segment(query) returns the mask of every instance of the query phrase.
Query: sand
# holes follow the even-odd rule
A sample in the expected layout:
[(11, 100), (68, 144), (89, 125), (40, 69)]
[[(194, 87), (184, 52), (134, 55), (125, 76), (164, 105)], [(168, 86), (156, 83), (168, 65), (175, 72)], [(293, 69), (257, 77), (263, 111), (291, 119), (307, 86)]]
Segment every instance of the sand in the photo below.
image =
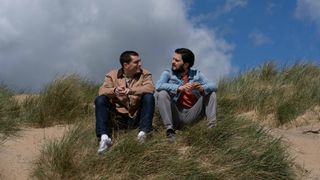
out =
[(67, 127), (57, 126), (46, 128), (26, 128), (19, 132), (17, 136), (13, 136), (8, 138), (0, 147), (0, 179), (9, 180), (22, 180), (31, 179), (30, 175), (34, 166), (34, 162), (40, 154), (41, 149), (44, 144), (48, 142), (61, 137), (67, 129)]
[(316, 124), (302, 126), (294, 128), (286, 129), (275, 128), (270, 130), (273, 135), (278, 137), (281, 136), (283, 141), (289, 145), (289, 151), (294, 160), (296, 164), (304, 169), (304, 173), (302, 179), (320, 180), (320, 127), (320, 123), (314, 123)]

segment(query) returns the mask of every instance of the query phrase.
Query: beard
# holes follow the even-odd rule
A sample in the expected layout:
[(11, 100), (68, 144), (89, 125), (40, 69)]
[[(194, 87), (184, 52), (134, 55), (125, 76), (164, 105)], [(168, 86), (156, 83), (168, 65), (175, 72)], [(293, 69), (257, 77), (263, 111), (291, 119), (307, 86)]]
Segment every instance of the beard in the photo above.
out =
[(179, 66), (175, 69), (174, 69), (172, 65), (172, 71), (175, 73), (183, 73), (185, 71), (183, 67), (183, 64)]

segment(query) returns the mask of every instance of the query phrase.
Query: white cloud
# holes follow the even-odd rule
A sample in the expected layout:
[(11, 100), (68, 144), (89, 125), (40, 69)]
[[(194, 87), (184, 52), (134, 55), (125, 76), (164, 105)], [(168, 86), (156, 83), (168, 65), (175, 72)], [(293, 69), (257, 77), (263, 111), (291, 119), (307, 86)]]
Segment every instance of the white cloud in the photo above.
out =
[(267, 2), (267, 9), (266, 9), (268, 14), (271, 15), (274, 13), (274, 9), (276, 6), (276, 4), (272, 2)]
[(192, 17), (192, 22), (196, 23), (215, 20), (226, 14), (227, 14), (237, 9), (243, 8), (247, 6), (248, 2), (248, 0), (226, 0), (223, 5), (216, 7), (212, 12), (208, 13), (204, 13), (194, 17)]
[(271, 43), (271, 41), (269, 37), (263, 33), (258, 31), (253, 31), (253, 32), (249, 34), (249, 39), (251, 39), (251, 42), (252, 40), (255, 46), (259, 46), (269, 43)]
[(212, 78), (217, 81), (221, 75), (227, 75), (222, 73), (216, 74), (220, 71), (230, 73), (231, 69), (230, 65), (223, 62), (228, 62), (231, 58), (230, 52), (233, 48), (233, 46), (229, 44), (225, 41), (223, 39), (219, 39), (213, 35), (206, 29), (195, 29), (190, 33), (190, 37), (187, 42), (187, 46), (194, 50), (196, 52), (196, 59), (195, 66), (201, 70), (205, 72), (210, 75), (208, 77)]
[(316, 24), (320, 31), (320, 10), (319, 12), (320, 6), (320, 1), (316, 0), (298, 0), (297, 3), (297, 5), (295, 13), (296, 17), (300, 19), (307, 19)]
[(217, 80), (219, 76), (227, 75), (231, 69), (230, 61), (232, 48), (227, 42), (216, 36), (214, 32), (208, 29), (196, 27), (187, 19), (186, 4), (181, 0), (120, 0), (113, 0), (105, 1), (93, 0), (89, 1), (83, 0), (71, 0), (67, 1), (61, 0), (52, 1), (34, 0), (30, 1), (18, 0), (0, 0), (0, 81), (13, 87), (21, 89), (32, 90), (38, 89), (51, 80), (58, 74), (70, 72), (77, 72), (99, 82), (103, 80), (104, 73), (119, 66), (119, 56), (122, 51), (129, 49), (135, 50), (140, 53), (144, 67), (152, 71), (154, 80), (157, 80), (162, 70), (170, 66), (171, 57), (175, 48), (182, 47), (189, 47), (196, 55), (196, 67), (198, 67), (212, 79)]
[(227, 13), (233, 10), (233, 9), (245, 7), (247, 4), (247, 0), (226, 0), (223, 10), (224, 13)]

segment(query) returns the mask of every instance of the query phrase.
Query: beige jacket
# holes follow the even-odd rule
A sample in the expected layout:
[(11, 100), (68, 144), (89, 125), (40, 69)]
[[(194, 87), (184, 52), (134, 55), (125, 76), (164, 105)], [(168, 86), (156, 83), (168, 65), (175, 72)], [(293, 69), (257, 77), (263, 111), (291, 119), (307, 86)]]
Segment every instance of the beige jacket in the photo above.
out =
[[(135, 117), (139, 108), (140, 100), (143, 94), (148, 93), (154, 93), (154, 86), (151, 73), (147, 69), (142, 69), (141, 73), (136, 74), (128, 85), (126, 85), (126, 80), (123, 73), (123, 68), (118, 70), (113, 70), (106, 74), (104, 82), (99, 90), (99, 95), (105, 95), (109, 97), (111, 101), (111, 103), (115, 105), (117, 111), (121, 113), (126, 114), (130, 117)], [(118, 86), (130, 88), (131, 90), (128, 96), (116, 97), (114, 90)]]

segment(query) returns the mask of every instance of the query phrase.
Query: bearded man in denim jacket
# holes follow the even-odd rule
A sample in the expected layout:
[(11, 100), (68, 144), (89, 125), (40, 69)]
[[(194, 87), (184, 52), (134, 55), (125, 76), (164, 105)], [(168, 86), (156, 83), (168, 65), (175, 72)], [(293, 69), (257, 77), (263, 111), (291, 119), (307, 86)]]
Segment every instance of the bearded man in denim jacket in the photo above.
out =
[(209, 128), (212, 128), (216, 126), (216, 93), (217, 88), (215, 84), (207, 79), (204, 74), (199, 71), (200, 70), (191, 69), (194, 63), (195, 57), (191, 50), (184, 48), (180, 48), (175, 50), (172, 60), (172, 70), (164, 70), (156, 84), (156, 99), (160, 114), (166, 129), (166, 134), (169, 141), (174, 143), (175, 139), (175, 130), (180, 128), (186, 124), (190, 124), (198, 120), (201, 116), (205, 114), (207, 118)]

